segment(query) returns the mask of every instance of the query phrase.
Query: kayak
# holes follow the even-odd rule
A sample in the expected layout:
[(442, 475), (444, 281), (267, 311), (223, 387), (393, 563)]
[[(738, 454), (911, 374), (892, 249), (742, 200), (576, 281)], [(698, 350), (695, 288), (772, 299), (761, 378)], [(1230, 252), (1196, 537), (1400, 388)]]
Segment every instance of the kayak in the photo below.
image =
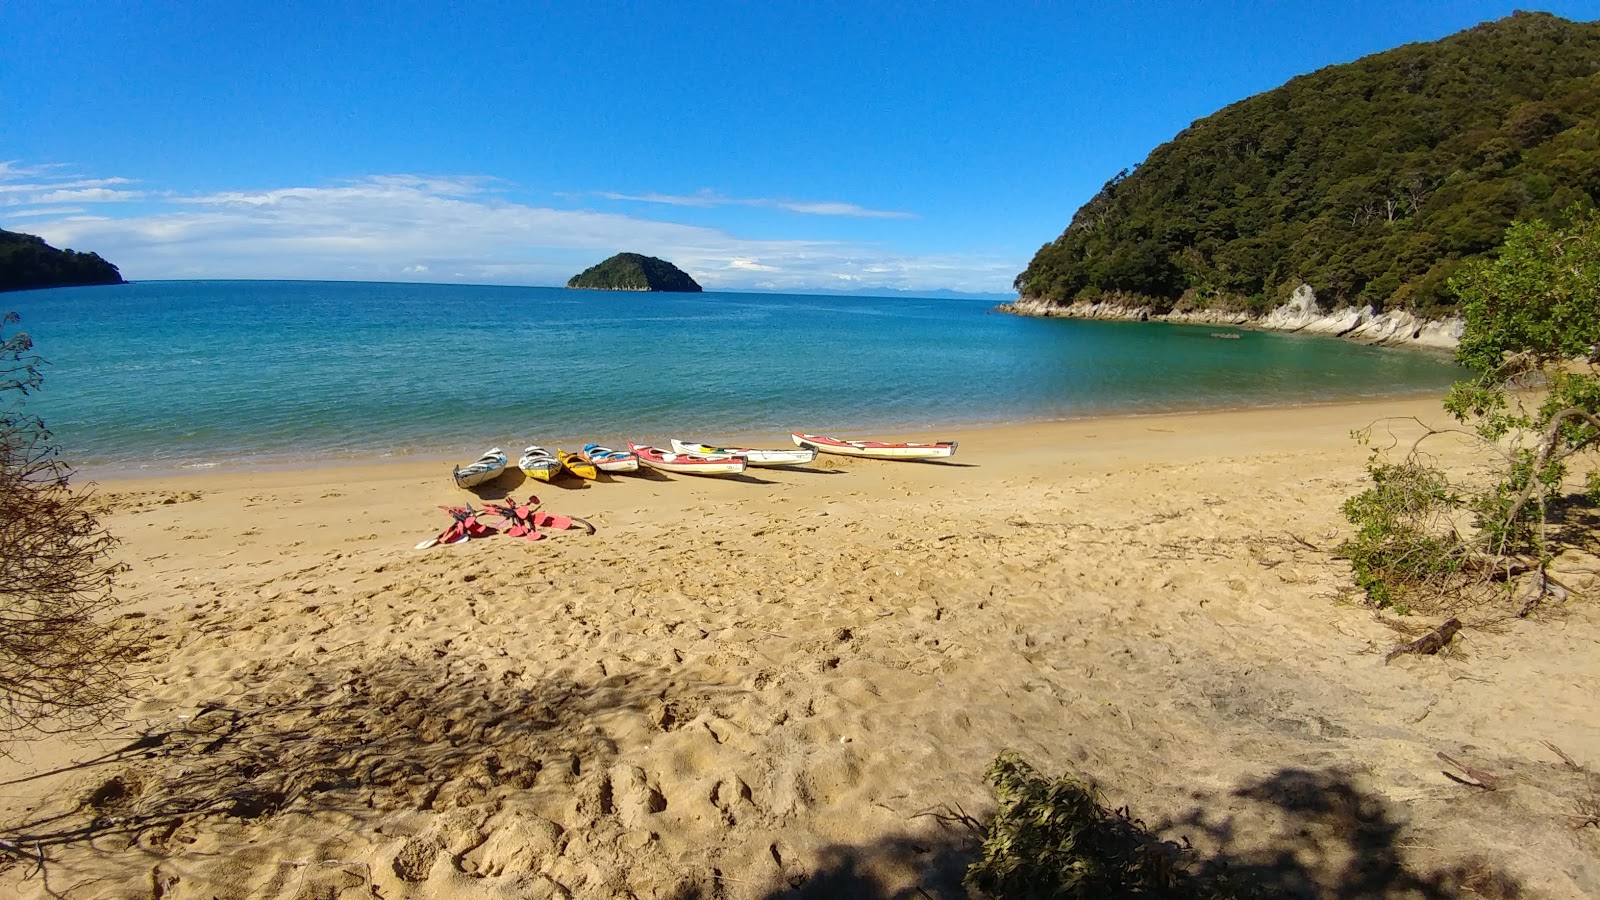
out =
[(638, 445), (630, 442), (629, 446), (642, 464), (658, 470), (683, 474), (710, 475), (741, 474), (746, 469), (746, 462), (743, 457), (728, 455), (717, 455), (713, 456), (687, 453), (676, 453), (645, 445)]
[(529, 445), (523, 452), (518, 464), (520, 469), (530, 478), (549, 483), (563, 469), (559, 459), (544, 448), (536, 445)]
[(672, 439), (671, 443), (673, 450), (679, 453), (706, 455), (731, 455), (744, 457), (748, 465), (754, 467), (770, 467), (799, 465), (813, 462), (818, 454), (815, 448), (788, 449), (756, 449), (720, 447), (698, 442), (691, 442)]
[(458, 487), (465, 489), (474, 487), (489, 481), (499, 476), (507, 466), (507, 455), (497, 446), (487, 451), (476, 461), (464, 467), (454, 467), (452, 473), (453, 478)]
[(562, 465), (566, 470), (579, 477), (588, 480), (596, 480), (598, 476), (598, 471), (595, 463), (580, 453), (569, 453), (558, 448), (557, 457)]
[(811, 448), (823, 453), (882, 459), (924, 459), (947, 458), (953, 456), (957, 448), (957, 441), (943, 441), (932, 443), (881, 442), (877, 441), (850, 441), (812, 434), (791, 433), (792, 440), (800, 447)]
[(618, 473), (634, 472), (638, 470), (639, 460), (633, 452), (614, 450), (595, 443), (587, 443), (582, 452), (596, 467), (600, 471)]

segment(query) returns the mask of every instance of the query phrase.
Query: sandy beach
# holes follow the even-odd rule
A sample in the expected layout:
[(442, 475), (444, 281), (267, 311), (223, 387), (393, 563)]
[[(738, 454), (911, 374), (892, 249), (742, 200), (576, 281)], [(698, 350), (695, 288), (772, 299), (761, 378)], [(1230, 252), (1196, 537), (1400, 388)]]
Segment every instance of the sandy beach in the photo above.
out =
[[(475, 498), (450, 484), (447, 465), (414, 463), (102, 481), (106, 525), (122, 539), (124, 624), (150, 630), (125, 722), (83, 739), (25, 745), (0, 766), (4, 834), (26, 835), (46, 860), (13, 859), (0, 873), (0, 895), (28, 898), (956, 897), (976, 841), (951, 815), (986, 816), (995, 806), (983, 772), (1001, 749), (1016, 749), (1045, 773), (1079, 772), (1151, 826), (1310, 896), (1600, 896), (1600, 828), (1574, 828), (1571, 817), (1596, 790), (1541, 742), (1600, 770), (1600, 614), (1578, 597), (1533, 619), (1465, 633), (1450, 656), (1384, 658), (1405, 637), (1355, 601), (1346, 565), (1331, 552), (1347, 532), (1338, 504), (1363, 484), (1365, 454), (1348, 433), (1388, 416), (1444, 422), (1437, 397), (1338, 405), (1076, 421), (924, 435), (962, 442), (948, 464), (828, 458), (801, 470), (754, 470), (741, 480), (617, 476), (612, 484), (531, 485), (510, 474), (480, 494), (539, 494), (547, 511), (584, 517), (598, 530), (413, 549), (449, 522), (437, 506)], [(1448, 777), (1440, 752), (1501, 779), (1492, 792)], [(1567, 582), (1590, 597), (1600, 579), (1577, 566)]]

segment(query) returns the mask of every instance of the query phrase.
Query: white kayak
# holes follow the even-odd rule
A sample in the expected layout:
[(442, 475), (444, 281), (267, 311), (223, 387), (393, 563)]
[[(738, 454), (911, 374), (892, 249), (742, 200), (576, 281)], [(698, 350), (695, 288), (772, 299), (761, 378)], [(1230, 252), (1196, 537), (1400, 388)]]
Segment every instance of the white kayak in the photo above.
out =
[(823, 453), (878, 459), (928, 459), (947, 458), (953, 456), (957, 448), (957, 441), (944, 441), (929, 443), (888, 442), (872, 441), (849, 441), (818, 435), (799, 433), (791, 433), (792, 440), (801, 448), (811, 448)]
[(458, 487), (465, 489), (475, 487), (498, 477), (506, 468), (508, 461), (506, 454), (497, 446), (487, 451), (476, 461), (464, 467), (453, 467), (453, 478)]
[(620, 451), (605, 447), (596, 443), (586, 443), (582, 452), (600, 471), (616, 473), (636, 472), (639, 467), (638, 457), (632, 451)]
[(675, 453), (647, 445), (638, 445), (630, 442), (629, 446), (642, 464), (663, 471), (683, 474), (712, 475), (742, 474), (747, 464), (743, 457), (727, 455), (712, 456), (687, 453)]
[(798, 465), (814, 462), (818, 452), (813, 448), (787, 449), (761, 449), (721, 447), (698, 442), (683, 441), (675, 438), (670, 441), (675, 452), (710, 456), (719, 455), (741, 456), (746, 459), (748, 465), (754, 467), (772, 467)]
[(563, 467), (559, 459), (543, 447), (535, 445), (531, 445), (525, 448), (518, 464), (522, 472), (530, 478), (545, 482), (549, 482), (559, 474)]

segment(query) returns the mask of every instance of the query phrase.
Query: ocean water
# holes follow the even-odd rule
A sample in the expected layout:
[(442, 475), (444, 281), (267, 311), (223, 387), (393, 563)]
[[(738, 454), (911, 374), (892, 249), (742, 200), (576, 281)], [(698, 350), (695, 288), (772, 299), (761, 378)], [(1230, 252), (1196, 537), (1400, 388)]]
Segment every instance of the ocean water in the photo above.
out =
[(585, 441), (663, 443), (671, 437), (719, 441), (731, 436), (782, 439), (790, 429), (854, 436), (914, 432), (940, 439), (959, 437), (959, 427), (1110, 414), (1276, 405), (1440, 391), (1460, 373), (1443, 354), (1363, 347), (1344, 341), (1196, 326), (1022, 318), (993, 313), (987, 301), (727, 293), (683, 294), (608, 293), (544, 288), (333, 282), (176, 281), (24, 292), (0, 296), (0, 309), (15, 309), (48, 365), (43, 388), (26, 402), (52, 429), (68, 460), (86, 470), (158, 469), (453, 454), (471, 457), (493, 444), (514, 451), (529, 443), (575, 447)]

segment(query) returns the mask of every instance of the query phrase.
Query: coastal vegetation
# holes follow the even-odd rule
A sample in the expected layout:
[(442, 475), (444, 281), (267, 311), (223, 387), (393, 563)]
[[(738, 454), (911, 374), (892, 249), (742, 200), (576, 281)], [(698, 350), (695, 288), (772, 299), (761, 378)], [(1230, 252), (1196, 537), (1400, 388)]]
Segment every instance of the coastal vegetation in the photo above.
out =
[[(1265, 892), (1225, 872), (1192, 871), (1188, 864), (1189, 852), (1184, 845), (1158, 838), (1125, 809), (1108, 809), (1095, 789), (1071, 774), (1048, 780), (1013, 751), (1005, 751), (992, 762), (986, 774), (995, 791), (998, 809), (982, 833), (981, 857), (967, 870), (966, 884), (990, 897), (1020, 900), (1027, 898), (1068, 898), (1143, 897), (1170, 900), (1212, 900), (1265, 896)], [(975, 822), (956, 817), (977, 831)]]
[(1524, 617), (1550, 595), (1565, 596), (1568, 589), (1550, 567), (1564, 550), (1591, 545), (1597, 526), (1592, 511), (1600, 501), (1600, 474), (1591, 466), (1580, 490), (1568, 479), (1575, 460), (1600, 446), (1600, 218), (1594, 213), (1575, 209), (1561, 225), (1532, 219), (1514, 224), (1497, 255), (1468, 262), (1450, 283), (1465, 323), (1456, 358), (1474, 374), (1453, 387), (1444, 405), (1487, 461), (1481, 472), (1454, 474), (1435, 464), (1425, 449), (1441, 432), (1430, 429), (1395, 462), (1379, 447), (1368, 464), (1373, 486), (1345, 502), (1344, 515), (1358, 530), (1340, 549), (1350, 559), (1356, 580), (1374, 606), (1402, 611), (1449, 609), (1489, 602), (1491, 609)]
[(1449, 280), (1499, 245), (1512, 220), (1551, 221), (1573, 204), (1592, 204), (1600, 192), (1600, 81), (1593, 61), (1600, 56), (1600, 23), (1575, 23), (1548, 14), (1521, 12), (1430, 43), (1412, 44), (1304, 75), (1196, 121), (1130, 171), (1119, 173), (1074, 215), (1064, 234), (1041, 248), (1013, 285), (1024, 298), (1063, 304), (1114, 298), (1161, 313), (1206, 308), (1264, 312), (1282, 303), (1302, 284), (1310, 284), (1324, 307), (1363, 306), (1441, 316), (1456, 307)]
[(573, 277), (566, 283), (568, 288), (610, 290), (675, 292), (701, 292), (702, 288), (693, 278), (670, 262), (654, 257), (626, 252), (617, 254)]
[(0, 291), (72, 286), (119, 284), (125, 283), (117, 267), (92, 252), (83, 253), (52, 247), (41, 238), (33, 235), (0, 230)]
[(110, 558), (117, 542), (100, 525), (90, 503), (91, 495), (68, 486), (72, 469), (62, 461), (43, 422), (25, 411), (22, 399), (41, 384), (41, 363), (26, 332), (15, 331), (16, 313), (0, 316), (0, 740), (80, 727), (103, 718), (124, 695), (121, 665), (137, 650), (129, 633), (101, 621), (113, 602), (111, 587), (122, 566)]

